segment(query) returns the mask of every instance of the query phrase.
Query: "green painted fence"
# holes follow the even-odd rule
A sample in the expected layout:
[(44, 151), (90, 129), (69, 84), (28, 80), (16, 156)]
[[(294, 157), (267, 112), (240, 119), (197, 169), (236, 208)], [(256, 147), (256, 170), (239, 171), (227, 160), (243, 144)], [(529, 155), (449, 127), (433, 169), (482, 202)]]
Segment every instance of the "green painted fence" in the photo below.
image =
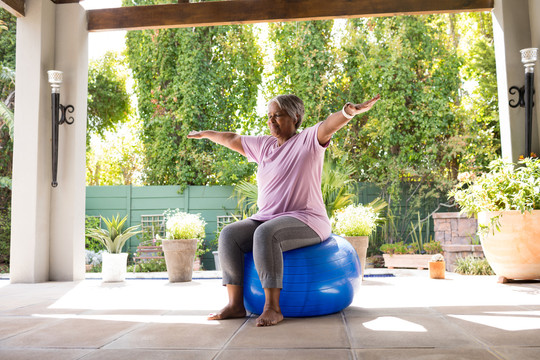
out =
[[(234, 187), (230, 186), (188, 186), (184, 192), (179, 193), (179, 186), (149, 186), (139, 187), (126, 185), (124, 186), (87, 186), (86, 191), (86, 216), (102, 216), (108, 218), (117, 214), (123, 217), (128, 214), (128, 226), (136, 225), (141, 223), (141, 215), (154, 215), (161, 214), (168, 209), (177, 209), (191, 213), (200, 213), (207, 223), (206, 230), (206, 241), (214, 240), (217, 227), (217, 216), (231, 215), (236, 207), (236, 200), (230, 198)], [(135, 250), (141, 238), (135, 237), (128, 241), (127, 246), (132, 254)], [(209, 259), (211, 253), (204, 257)]]

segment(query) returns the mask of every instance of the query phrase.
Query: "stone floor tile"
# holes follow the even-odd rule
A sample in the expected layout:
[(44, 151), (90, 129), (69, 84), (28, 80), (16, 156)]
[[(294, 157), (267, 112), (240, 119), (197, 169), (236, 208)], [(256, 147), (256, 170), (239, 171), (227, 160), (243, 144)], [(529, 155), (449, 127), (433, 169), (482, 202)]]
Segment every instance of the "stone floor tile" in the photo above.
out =
[(49, 326), (43, 326), (10, 338), (0, 342), (0, 347), (20, 347), (29, 346), (33, 348), (98, 348), (103, 346), (114, 340), (138, 324), (127, 321), (110, 321), (72, 318), (54, 322)]
[(396, 316), (401, 315), (405, 313), (408, 315), (437, 315), (438, 313), (435, 309), (428, 307), (409, 307), (405, 308), (401, 307), (384, 307), (376, 308), (370, 307), (350, 306), (343, 311), (346, 317), (350, 317), (359, 316), (363, 317), (370, 316)]
[(465, 334), (456, 326), (442, 316), (414, 315), (408, 315), (405, 310), (402, 315), (390, 316), (360, 316), (346, 317), (347, 323), (350, 330), (352, 346), (354, 348), (394, 348), (451, 347), (458, 343), (462, 346), (467, 347), (478, 347), (481, 345), (470, 336)]
[[(34, 318), (26, 317), (16, 317), (0, 316), (0, 340), (15, 336), (41, 326), (45, 324), (49, 320), (43, 319)], [(0, 344), (1, 347), (1, 341)]]
[(213, 360), (218, 352), (215, 350), (166, 350), (156, 349), (152, 350), (130, 349), (119, 349), (115, 350), (109, 349), (105, 349), (101, 350), (97, 350), (86, 356), (81, 360), (149, 360), (147, 359), (156, 360)]
[(8, 349), (0, 347), (0, 359), (5, 360), (72, 360), (81, 359), (86, 354), (92, 350), (80, 349), (30, 349), (26, 348), (22, 349)]
[(356, 350), (356, 359), (361, 360), (446, 360), (450, 359), (471, 360), (497, 360), (498, 358), (487, 349), (463, 348), (456, 344), (456, 348), (425, 348), (403, 349), (368, 349)]
[(238, 348), (274, 348), (278, 349), (289, 348), (307, 348), (305, 349), (328, 348), (332, 349), (339, 348), (349, 348), (349, 342), (341, 314), (340, 313), (326, 316), (305, 318), (287, 318), (281, 323), (276, 326), (266, 327), (256, 327), (256, 316), (252, 316), (248, 322), (235, 336), (228, 346), (229, 349)]
[(351, 350), (345, 349), (237, 349), (233, 350), (224, 350), (215, 360), (274, 360), (279, 359), (302, 360), (348, 360), (352, 359), (352, 355)]
[(106, 349), (221, 349), (226, 342), (236, 333), (241, 326), (245, 323), (246, 319), (235, 319), (223, 321), (208, 321), (206, 315), (197, 314), (199, 315), (166, 315), (151, 318), (148, 324), (144, 324), (133, 331), (119, 338), (115, 341), (107, 346)]
[(490, 313), (502, 312), (515, 311), (522, 311), (525, 309), (520, 306), (498, 305), (490, 305), (488, 306), (449, 306), (433, 307), (433, 311), (434, 310), (441, 314), (447, 315), (451, 314), (456, 315), (480, 315)]
[(540, 311), (518, 310), (520, 311), (507, 311), (491, 312), (487, 311), (480, 314), (451, 314), (447, 315), (448, 320), (461, 328), (463, 333), (477, 338), (481, 341), (492, 346), (538, 346), (540, 343)]
[(536, 359), (540, 359), (540, 346), (536, 347), (529, 347), (507, 346), (502, 347), (493, 347), (492, 350), (506, 360), (515, 360)]

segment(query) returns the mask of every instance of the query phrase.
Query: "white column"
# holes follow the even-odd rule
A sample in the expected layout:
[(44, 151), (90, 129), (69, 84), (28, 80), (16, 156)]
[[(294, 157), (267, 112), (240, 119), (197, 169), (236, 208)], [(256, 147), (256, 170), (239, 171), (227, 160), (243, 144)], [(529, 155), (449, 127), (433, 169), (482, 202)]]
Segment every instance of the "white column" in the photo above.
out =
[(508, 105), (510, 99), (518, 100), (517, 96), (510, 96), (508, 91), (511, 86), (523, 86), (525, 82), (524, 68), (521, 62), (520, 49), (531, 47), (531, 30), (529, 22), (529, 0), (495, 0), (493, 15), (494, 36), (496, 60), (501, 137), (502, 157), (516, 162), (520, 155), (524, 155), (526, 151), (525, 146), (525, 109), (520, 107), (512, 108)]
[(72, 125), (60, 125), (59, 133), (58, 186), (52, 189), (51, 196), (50, 223), (50, 280), (61, 281), (70, 281), (84, 279), (85, 273), (84, 253), (85, 245), (84, 239), (86, 155), (86, 131), (88, 64), (88, 36), (85, 10), (79, 3), (56, 5), (56, 35), (55, 70), (63, 71), (63, 81), (60, 94), (60, 101), (64, 106), (73, 105), (75, 109), (73, 115), (74, 121)]
[[(535, 106), (533, 108), (533, 133), (536, 137), (533, 136), (532, 143), (532, 151), (540, 156), (540, 123), (538, 107), (540, 104), (540, 62), (537, 62), (535, 69), (535, 77), (534, 86), (536, 90), (534, 97)], [(529, 0), (529, 15), (531, 27), (531, 47), (540, 49), (540, 24), (538, 20), (540, 15), (540, 1), (536, 0)]]
[[(76, 280), (84, 278), (84, 221), (85, 199), (85, 138), (86, 126), (87, 70), (88, 65), (86, 19), (84, 9), (78, 4), (55, 5), (52, 1), (26, 0), (26, 16), (18, 19), (17, 32), (16, 92), (13, 169), (11, 255), (11, 283), (42, 282), (50, 280)], [(58, 187), (53, 189), (51, 185), (51, 91), (47, 77), (47, 71), (52, 69), (61, 70), (64, 74), (60, 102), (65, 105), (72, 104), (75, 108), (74, 125), (60, 125), (59, 143)]]
[(50, 91), (46, 71), (54, 65), (55, 6), (52, 2), (39, 0), (26, 0), (26, 16), (17, 20), (16, 85), (13, 165), (11, 252), (10, 273), (12, 282), (41, 282), (49, 280), (49, 262), (50, 202), (51, 190), (50, 186), (51, 172), (51, 112)]

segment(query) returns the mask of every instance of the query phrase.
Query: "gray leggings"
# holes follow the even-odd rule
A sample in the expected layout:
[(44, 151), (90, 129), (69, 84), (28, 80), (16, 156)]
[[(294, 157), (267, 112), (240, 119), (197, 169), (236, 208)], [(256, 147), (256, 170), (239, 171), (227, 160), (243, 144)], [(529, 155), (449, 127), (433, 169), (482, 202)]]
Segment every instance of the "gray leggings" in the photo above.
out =
[(315, 244), (320, 243), (321, 239), (315, 231), (298, 219), (288, 216), (282, 216), (271, 220), (263, 222), (247, 219), (227, 225), (220, 233), (218, 251), (223, 274), (223, 285), (243, 285), (244, 263), (244, 253), (253, 251), (254, 261), (263, 288), (283, 288), (283, 259), (282, 252)]

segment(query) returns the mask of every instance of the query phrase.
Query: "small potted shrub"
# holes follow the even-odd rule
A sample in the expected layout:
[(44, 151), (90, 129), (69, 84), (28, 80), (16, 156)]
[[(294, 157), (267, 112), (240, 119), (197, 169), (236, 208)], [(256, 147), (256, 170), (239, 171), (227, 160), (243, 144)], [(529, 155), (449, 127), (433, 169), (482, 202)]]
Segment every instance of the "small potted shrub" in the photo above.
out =
[(444, 258), (442, 254), (434, 254), (428, 264), (430, 277), (432, 279), (445, 279), (445, 262)]
[(474, 174), (462, 174), (457, 178), (461, 181), (449, 194), (460, 206), (462, 212), (478, 217), (479, 233), (484, 253), (488, 261), (501, 282), (505, 282), (509, 279), (520, 279), (525, 280), (540, 279), (540, 256), (538, 240), (540, 236), (540, 158), (525, 158), (515, 164), (498, 159), (489, 164), (489, 171), (478, 176)]
[(139, 233), (138, 229), (139, 225), (130, 227), (124, 230), (124, 225), (127, 219), (127, 214), (122, 220), (118, 215), (109, 219), (101, 217), (107, 228), (103, 229), (96, 227), (87, 230), (87, 236), (97, 240), (104, 245), (107, 251), (102, 254), (102, 276), (104, 282), (120, 282), (125, 280), (127, 268), (127, 263), (128, 253), (122, 253), (122, 248), (128, 239)]
[(333, 232), (346, 238), (355, 249), (359, 257), (362, 269), (362, 276), (364, 275), (365, 265), (367, 254), (367, 250), (369, 243), (369, 237), (374, 231), (379, 220), (379, 211), (387, 205), (378, 199), (366, 206), (360, 205), (350, 205), (342, 209), (336, 211), (332, 220)]
[(192, 280), (193, 266), (197, 250), (201, 248), (205, 233), (205, 221), (201, 218), (200, 214), (190, 214), (177, 210), (169, 210), (164, 213), (164, 218), (166, 230), (166, 239), (164, 239), (162, 244), (168, 276), (170, 282), (188, 282)]

